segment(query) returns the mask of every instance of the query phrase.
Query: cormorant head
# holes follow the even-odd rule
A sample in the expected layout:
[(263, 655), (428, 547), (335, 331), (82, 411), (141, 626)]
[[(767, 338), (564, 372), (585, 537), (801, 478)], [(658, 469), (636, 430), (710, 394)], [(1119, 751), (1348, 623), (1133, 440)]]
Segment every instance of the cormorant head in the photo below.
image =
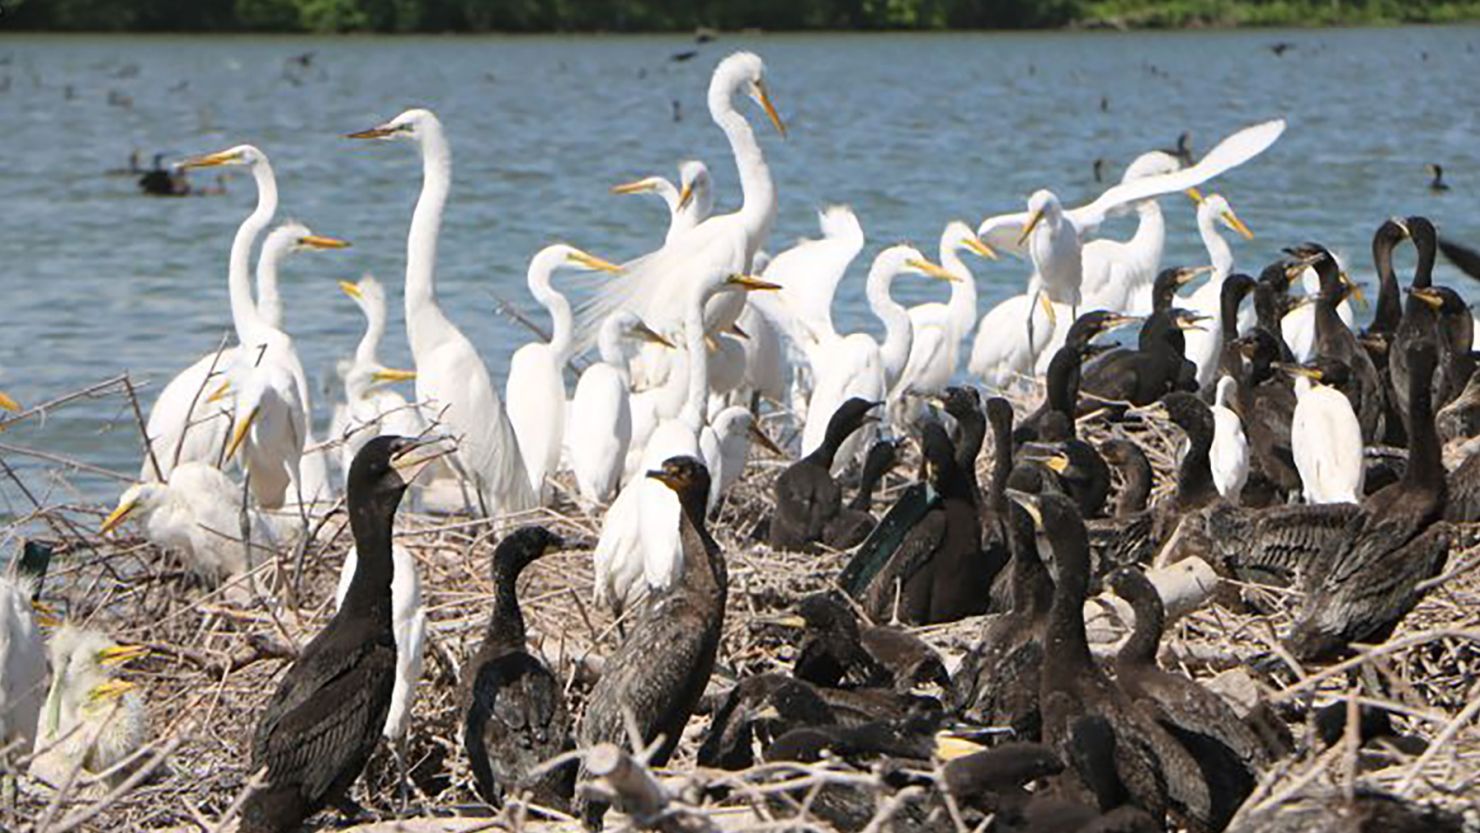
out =
[(798, 603), (797, 613), (802, 623), (808, 628), (818, 631), (827, 631), (840, 628), (852, 631), (856, 629), (856, 617), (853, 611), (845, 602), (832, 592), (819, 592), (806, 596)]
[(1123, 437), (1108, 440), (1102, 443), (1099, 447), (1100, 454), (1109, 464), (1118, 468), (1126, 466), (1138, 459), (1144, 459), (1144, 452), (1132, 441)]
[(1096, 310), (1081, 315), (1072, 325), (1066, 338), (1066, 343), (1071, 344), (1083, 351), (1092, 340), (1102, 334), (1121, 326), (1140, 321), (1140, 317), (1125, 315), (1114, 311)]
[(664, 461), (660, 469), (648, 471), (646, 476), (664, 484), (677, 494), (682, 503), (686, 498), (697, 500), (701, 506), (707, 498), (710, 487), (710, 475), (704, 464), (696, 458), (688, 456), (673, 456)]
[(1205, 331), (1206, 329), (1201, 322), (1208, 320), (1209, 316), (1199, 314), (1187, 309), (1177, 308), (1170, 310), (1169, 317), (1174, 329), (1185, 331)]
[(985, 408), (988, 420), (995, 430), (1004, 431), (1010, 431), (1015, 415), (1011, 404), (1005, 397), (992, 397), (987, 400)]
[(1245, 273), (1232, 273), (1226, 277), (1221, 291), (1223, 297), (1236, 299), (1240, 301), (1255, 288), (1255, 280)]
[(1138, 599), (1151, 597), (1159, 600), (1159, 596), (1154, 586), (1141, 568), (1134, 566), (1126, 566), (1115, 570), (1106, 578), (1105, 583), (1114, 593), (1128, 602), (1133, 602)]
[(1406, 221), (1401, 218), (1392, 217), (1385, 220), (1374, 234), (1374, 250), (1386, 248), (1389, 252), (1400, 241), (1409, 237), (1409, 229)]
[(869, 412), (883, 403), (870, 401), (859, 397), (853, 397), (844, 402), (829, 419), (828, 431), (837, 430), (845, 437), (866, 423), (879, 421), (879, 417)]
[(964, 385), (947, 387), (941, 400), (942, 405), (945, 411), (958, 421), (969, 416), (981, 417), (981, 406), (980, 393), (973, 387)]
[(1411, 289), (1410, 293), (1421, 300), (1446, 317), (1470, 314), (1469, 308), (1460, 295), (1451, 288), (1442, 286), (1431, 286)]
[(517, 575), (526, 565), (551, 552), (559, 551), (564, 545), (563, 538), (545, 527), (538, 525), (527, 525), (516, 529), (499, 542), (492, 559), (492, 567), (496, 582), (499, 575)]
[(1435, 226), (1428, 218), (1415, 215), (1406, 218), (1405, 223), (1408, 229), (1410, 238), (1421, 255), (1432, 256), (1437, 249), (1437, 232)]
[(1211, 266), (1193, 267), (1184, 267), (1167, 268), (1158, 273), (1153, 282), (1153, 310), (1159, 310), (1169, 308), (1178, 289), (1194, 280), (1198, 275), (1211, 271)]
[(1274, 335), (1261, 327), (1257, 327), (1235, 340), (1239, 351), (1245, 358), (1257, 363), (1262, 362), (1272, 362), (1278, 360), (1281, 354), (1278, 341)]
[(440, 122), (431, 111), (420, 108), (413, 108), (405, 111), (389, 121), (375, 127), (347, 134), (345, 138), (390, 140), (399, 139), (422, 139), (429, 131), (440, 130)]
[(407, 487), (429, 463), (451, 452), (431, 441), (397, 436), (383, 435), (374, 438), (363, 446), (352, 461), (347, 479), (347, 500), (352, 509), (358, 504), (369, 502), (388, 506), (393, 510)]

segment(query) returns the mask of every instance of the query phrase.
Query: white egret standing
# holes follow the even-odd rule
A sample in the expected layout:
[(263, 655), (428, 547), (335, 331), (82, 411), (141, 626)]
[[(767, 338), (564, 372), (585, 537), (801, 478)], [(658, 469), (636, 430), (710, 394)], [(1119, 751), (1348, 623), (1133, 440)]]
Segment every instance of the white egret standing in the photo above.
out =
[(345, 401), (336, 412), (331, 428), (331, 437), (341, 441), (340, 454), (341, 471), (346, 478), (353, 459), (363, 445), (374, 437), (383, 434), (412, 437), (420, 436), (426, 427), (416, 409), (401, 395), (384, 387), (390, 383), (415, 379), (415, 372), (388, 368), (379, 361), (378, 349), (385, 330), (387, 310), (384, 288), (374, 277), (367, 274), (356, 283), (340, 281), (338, 285), (341, 291), (355, 302), (365, 316), (366, 328), (344, 375)]
[[(1233, 270), (1234, 260), (1231, 248), (1217, 230), (1219, 223), (1251, 241), (1254, 235), (1236, 215), (1220, 194), (1211, 194), (1198, 200), (1197, 219), (1201, 238), (1209, 254), (1212, 270), (1208, 280), (1188, 296), (1177, 301), (1177, 306), (1207, 317), (1200, 329), (1185, 331), (1184, 356), (1197, 366), (1197, 383), (1200, 390), (1210, 387), (1218, 367), (1223, 340), (1221, 317), (1221, 298), (1224, 281)], [(1252, 314), (1252, 304), (1247, 309)]]
[(714, 198), (711, 179), (706, 164), (697, 160), (687, 160), (679, 164), (680, 182), (677, 189), (672, 183), (660, 176), (651, 176), (636, 181), (613, 186), (612, 191), (619, 194), (653, 193), (658, 195), (668, 207), (670, 214), (670, 222), (665, 238), (665, 244), (674, 240), (708, 218), (713, 208)]
[[(1127, 241), (1098, 239), (1086, 242), (1082, 248), (1082, 286), (1083, 304), (1088, 309), (1102, 309), (1143, 316), (1151, 313), (1151, 291), (1155, 276), (1159, 269), (1166, 237), (1164, 217), (1158, 201), (1152, 198), (1134, 203), (1139, 222), (1135, 234)], [(1179, 159), (1162, 151), (1151, 151), (1136, 158), (1124, 172), (1121, 182), (1174, 172), (1182, 166)]]
[(580, 376), (570, 403), (570, 413), (579, 415), (582, 424), (596, 430), (575, 430), (566, 433), (570, 463), (581, 498), (589, 505), (603, 504), (611, 499), (621, 481), (633, 429), (629, 387), (628, 362), (622, 341), (634, 337), (672, 348), (672, 344), (646, 326), (634, 313), (619, 310), (603, 322), (598, 342), (600, 360), (587, 367)]
[(27, 544), (25, 554), (16, 558), (0, 579), (0, 749), (14, 744), (21, 753), (28, 751), (36, 739), (38, 722), (47, 688), (47, 659), (37, 616), (46, 612), (37, 600), (40, 582), (51, 552), (43, 548), (34, 559), (31, 551), (37, 544)]
[[(554, 476), (559, 466), (564, 430), (566, 395), (563, 371), (572, 349), (573, 340), (571, 307), (565, 296), (552, 287), (551, 281), (556, 268), (566, 267), (620, 273), (620, 267), (565, 244), (554, 244), (543, 249), (531, 260), (527, 274), (527, 285), (534, 297), (551, 314), (552, 328), (549, 343), (537, 341), (521, 346), (511, 358), (506, 384), (505, 403), (532, 490), (543, 500), (548, 493), (546, 479)], [(588, 424), (587, 429), (601, 430)]]
[[(906, 245), (896, 245), (882, 251), (875, 257), (866, 281), (866, 294), (871, 311), (884, 323), (885, 335), (882, 344), (866, 333), (824, 335), (811, 357), (811, 367), (814, 384), (802, 437), (802, 455), (809, 454), (822, 443), (828, 421), (842, 403), (855, 396), (873, 402), (883, 402), (899, 379), (908, 359), (912, 334), (910, 318), (905, 308), (891, 297), (890, 288), (894, 279), (901, 274), (916, 274), (949, 281), (961, 279), (926, 259), (918, 250)], [(835, 456), (834, 468), (840, 472), (862, 450), (873, 443), (873, 423), (850, 436)]]
[(736, 405), (719, 410), (700, 434), (701, 459), (712, 474), (712, 483), (706, 507), (712, 511), (723, 494), (742, 477), (749, 454), (750, 444), (754, 441), (774, 454), (785, 457), (783, 453), (759, 427), (752, 412), (746, 406)]
[(1318, 357), (1314, 362), (1301, 366), (1286, 366), (1286, 370), (1294, 375), (1297, 401), (1291, 424), (1291, 447), (1307, 503), (1359, 503), (1363, 494), (1365, 474), (1363, 440), (1359, 422), (1348, 397), (1336, 387), (1348, 383), (1351, 372), (1343, 362), (1329, 357)]
[(1214, 435), (1210, 453), (1210, 465), (1215, 486), (1221, 495), (1230, 502), (1237, 504), (1247, 479), (1249, 467), (1249, 453), (1248, 442), (1240, 418), (1232, 407), (1238, 397), (1237, 382), (1230, 376), (1224, 376), (1218, 380), (1212, 411), (1214, 419)]
[[(392, 627), (396, 648), (396, 675), (390, 707), (382, 733), (396, 751), (398, 760), (403, 762), (401, 746), (405, 737), (415, 697), (415, 688), (422, 675), (424, 660), (426, 617), (415, 559), (407, 548), (399, 544), (392, 544), (393, 575), (391, 583)], [(335, 593), (336, 611), (342, 606), (358, 565), (357, 548), (351, 547), (344, 560)]]
[(437, 239), (451, 179), (451, 152), (440, 122), (429, 110), (412, 109), (377, 127), (349, 135), (358, 139), (411, 139), (421, 146), (424, 182), (408, 233), (405, 297), (406, 326), (417, 373), (416, 394), (429, 420), (456, 438), (459, 446), (451, 459), (473, 488), (472, 508), (491, 516), (523, 511), (537, 504), (512, 428), (487, 369), (468, 338), (444, 315), (436, 300), (434, 279)]
[(1025, 293), (1005, 299), (983, 315), (978, 325), (968, 363), (968, 371), (989, 387), (1002, 390), (1033, 376), (1041, 357), (1053, 355), (1048, 346), (1056, 340), (1058, 325), (1066, 322), (1071, 317), (1068, 305), (1052, 303), (1046, 296), (1039, 294), (1035, 303), (1033, 295)]
[[(231, 428), (232, 399), (227, 397), (208, 403), (209, 395), (220, 386), (207, 376), (224, 375), (236, 359), (236, 346), (204, 355), (174, 378), (163, 389), (150, 410), (146, 431), (161, 471), (156, 473), (153, 462), (145, 457), (139, 479), (149, 481), (167, 477), (176, 463), (197, 461), (215, 464), (223, 453)], [(260, 312), (249, 288), (251, 250), (258, 236), (271, 221), (279, 202), (274, 173), (267, 156), (252, 145), (241, 145), (220, 152), (186, 160), (181, 169), (223, 166), (248, 166), (257, 186), (257, 202), (252, 212), (241, 223), (232, 241), (228, 264), (229, 301), (238, 343), (244, 343), (244, 330), (257, 315), (273, 326), (280, 326), (280, 305), (270, 303)], [(258, 285), (258, 296), (277, 298), (276, 287)]]

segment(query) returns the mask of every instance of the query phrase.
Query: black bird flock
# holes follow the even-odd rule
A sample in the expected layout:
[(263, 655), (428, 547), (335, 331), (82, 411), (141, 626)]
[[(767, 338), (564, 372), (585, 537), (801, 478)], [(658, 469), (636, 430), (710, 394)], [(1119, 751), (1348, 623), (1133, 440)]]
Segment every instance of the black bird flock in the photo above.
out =
[[(652, 435), (680, 426), (693, 447), (657, 458), (653, 439), (600, 524), (574, 523), (536, 483), (521, 526), (477, 517), (459, 568), (488, 579), (492, 597), (476, 616), (477, 645), (459, 656), (438, 632), (409, 629), (420, 601), (393, 543), (403, 493), (440, 460), (473, 482), (477, 500), (503, 501), (522, 488), (524, 437), (475, 462), (468, 437), (374, 435), (351, 456), (343, 504), (356, 554), (337, 612), (299, 649), (263, 649), (238, 663), (290, 659), (255, 718), (239, 804), (241, 831), (276, 833), (333, 824), (327, 811), (364, 821), (357, 785), (374, 779), (380, 742), (422, 732), (409, 700), (417, 687), (454, 689), (451, 742), (399, 772), (403, 804), (413, 789), (420, 815), (505, 813), (500, 823), (680, 830), (717, 830), (713, 808), (747, 812), (758, 829), (986, 831), (1460, 830), (1450, 809), (1374, 788), (1272, 787), (1298, 761), (1325, 761), (1322, 744), (1378, 755), (1429, 753), (1394, 749), (1394, 719), (1427, 716), (1397, 678), (1367, 663), (1437, 587), (1480, 510), (1480, 454), (1469, 453), (1447, 471), (1447, 447), (1467, 447), (1480, 429), (1473, 319), (1459, 292), (1433, 282), (1440, 236), (1426, 217), (1386, 219), (1372, 236), (1379, 290), (1373, 322), (1359, 334), (1343, 316), (1358, 287), (1323, 244), (1295, 243), (1258, 275), (1221, 274), (1211, 309), (1190, 309), (1182, 290), (1208, 269), (1173, 266), (1156, 272), (1146, 313), (1072, 307), (1034, 393), (965, 383), (837, 397), (814, 449), (767, 471), (749, 495), (720, 493), (739, 479), (718, 428), (669, 418)], [(570, 621), (526, 626), (533, 580), (564, 552), (593, 550), (598, 572), (653, 567), (643, 548), (671, 536), (672, 573), (643, 572), (627, 607), (599, 634), (578, 597)], [(1208, 606), (1252, 624), (1205, 658), (1172, 649), (1181, 620)], [(434, 115), (411, 111), (354, 137), (444, 142)], [(695, 321), (724, 293), (778, 286), (724, 270), (693, 293)], [(409, 270), (426, 269), (422, 295), (436, 324), (428, 251), (414, 240), (437, 220), (418, 203)], [(431, 784), (453, 780), (462, 760), (471, 806), (430, 801)], [(626, 495), (639, 507), (622, 550), (602, 556)], [(1216, 329), (1211, 383), (1189, 351), (1192, 334)], [(1342, 486), (1339, 461), (1357, 460), (1353, 501), (1316, 498)], [(191, 163), (265, 165), (256, 150), (238, 148)], [(1322, 679), (1363, 693), (1327, 706), (1313, 695)], [(231, 514), (251, 540), (250, 477)], [(789, 578), (763, 574), (755, 555), (802, 566)], [(1393, 255), (1411, 243), (1418, 262), (1405, 288)], [(1308, 346), (1293, 348), (1287, 328), (1306, 304)], [(925, 276), (955, 278), (909, 251), (899, 260)], [(752, 433), (762, 414), (759, 393), (737, 408)], [(231, 451), (253, 439), (254, 410), (231, 434)], [(758, 73), (746, 87), (780, 128)], [(1186, 171), (1198, 169), (1184, 133), (1173, 155)], [(146, 498), (135, 494), (104, 522), (109, 530)], [(592, 269), (612, 266), (572, 248), (562, 257)], [(1100, 339), (1133, 323), (1140, 332), (1123, 346)], [(450, 177), (444, 143), (426, 170)], [(1319, 288), (1305, 297), (1291, 290), (1309, 271)], [(422, 645), (432, 645), (437, 672), (422, 675)], [(496, 488), (481, 475), (511, 471), (517, 482)], [(505, 418), (501, 407), (461, 417), (490, 423)], [(491, 564), (470, 565), (468, 553), (491, 544)], [(1256, 657), (1224, 648), (1262, 638)], [(334, 247), (304, 230), (296, 246)], [(157, 159), (148, 190), (169, 185)], [(114, 683), (100, 681), (88, 698), (117, 694)], [(587, 651), (563, 644), (585, 628)], [(704, 367), (686, 373), (706, 395)], [(719, 336), (750, 339), (736, 323)], [(671, 766), (683, 783), (653, 775)]]

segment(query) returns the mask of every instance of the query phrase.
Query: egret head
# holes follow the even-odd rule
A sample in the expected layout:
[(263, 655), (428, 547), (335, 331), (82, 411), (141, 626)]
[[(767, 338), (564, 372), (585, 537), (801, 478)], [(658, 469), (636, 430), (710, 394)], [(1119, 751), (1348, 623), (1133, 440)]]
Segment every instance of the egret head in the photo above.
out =
[(956, 275), (943, 267), (930, 261), (917, 249), (909, 245), (901, 244), (886, 249), (877, 256), (875, 261), (876, 265), (887, 265), (896, 274), (914, 274), (951, 282), (964, 280), (964, 277)]
[(712, 78), (709, 94), (710, 108), (712, 112), (723, 109), (736, 92), (743, 90), (761, 107), (782, 136), (786, 136), (786, 128), (770, 98), (764, 79), (764, 64), (760, 57), (750, 52), (741, 51), (728, 56), (718, 65)]
[(366, 274), (358, 282), (338, 281), (338, 287), (343, 293), (354, 301), (359, 308), (370, 318), (371, 310), (384, 311), (386, 304), (385, 290), (382, 284), (371, 275)]
[(347, 134), (347, 138), (392, 140), (397, 139), (422, 139), (427, 132), (440, 128), (440, 122), (431, 111), (420, 108), (414, 108), (405, 111), (389, 121), (375, 127), (353, 133)]
[(70, 624), (63, 624), (56, 631), (48, 645), (51, 665), (58, 679), (64, 682), (65, 690), (76, 695), (83, 695), (112, 678), (110, 670), (147, 654), (147, 649), (141, 646), (121, 645), (102, 633)]
[(137, 511), (149, 512), (162, 505), (166, 497), (168, 488), (165, 484), (155, 483), (138, 483), (130, 486), (121, 495), (116, 506), (105, 519), (100, 529), (103, 534), (113, 530)]
[(1253, 239), (1253, 233), (1236, 215), (1223, 196), (1215, 193), (1207, 196), (1200, 201), (1198, 208), (1200, 224), (1220, 223), (1227, 228), (1241, 235), (1246, 239)]
[(350, 244), (343, 240), (313, 234), (306, 226), (295, 221), (289, 221), (278, 226), (269, 233), (262, 246), (262, 256), (265, 260), (269, 255), (280, 256), (284, 254), (347, 248)]
[(953, 253), (965, 249), (979, 256), (991, 259), (997, 259), (997, 253), (981, 240), (976, 233), (965, 223), (961, 221), (952, 221), (944, 228), (940, 242), (940, 258), (944, 263), (947, 253)]
[(679, 164), (680, 179), (679, 198), (677, 205), (677, 210), (683, 210), (691, 204), (701, 213), (707, 215), (713, 207), (713, 198), (711, 177), (706, 164), (698, 160), (685, 160)]
[(181, 170), (225, 166), (253, 166), (267, 162), (267, 156), (253, 145), (243, 144), (219, 152), (188, 158), (178, 166)]
[(1046, 220), (1052, 225), (1056, 225), (1060, 220), (1062, 213), (1061, 205), (1057, 197), (1052, 192), (1045, 189), (1040, 189), (1031, 195), (1028, 202), (1029, 217), (1018, 239), (1019, 244), (1028, 239), (1031, 234)]
[(416, 371), (390, 368), (376, 362), (355, 363), (345, 375), (345, 386), (349, 397), (362, 398), (381, 386), (398, 382), (413, 381), (416, 377)]

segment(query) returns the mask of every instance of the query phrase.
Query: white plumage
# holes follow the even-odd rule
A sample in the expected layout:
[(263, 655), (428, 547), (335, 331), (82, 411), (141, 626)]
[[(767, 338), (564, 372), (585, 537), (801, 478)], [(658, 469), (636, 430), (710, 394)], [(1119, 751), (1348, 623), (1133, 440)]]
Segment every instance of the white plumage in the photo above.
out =
[(629, 386), (628, 360), (623, 347), (623, 340), (636, 336), (651, 339), (660, 338), (644, 325), (634, 313), (619, 310), (604, 321), (598, 339), (600, 360), (585, 368), (578, 381), (570, 405), (571, 418), (579, 420), (581, 428), (567, 432), (566, 439), (570, 462), (580, 496), (588, 505), (603, 504), (611, 500), (621, 482), (633, 433), (633, 419)]
[(22, 751), (30, 749), (37, 735), (38, 721), (47, 690), (47, 660), (42, 636), (34, 615), (32, 601), (36, 588), (35, 578), (23, 575), (0, 575), (0, 748), (14, 745)]
[(1348, 398), (1333, 386), (1318, 383), (1303, 373), (1294, 380), (1297, 403), (1291, 424), (1291, 444), (1295, 464), (1301, 478), (1304, 496), (1308, 503), (1359, 503), (1362, 495), (1365, 476), (1363, 441), (1359, 422)]
[[(64, 624), (53, 636), (49, 645), (52, 678), (36, 743), (38, 754), (32, 765), (32, 773), (57, 785), (79, 765), (84, 772), (103, 773), (124, 760), (142, 745), (147, 737), (147, 716), (143, 699), (132, 683), (114, 678), (109, 669), (144, 654), (143, 649), (133, 646), (121, 646), (101, 633)], [(127, 771), (111, 774), (108, 782), (115, 785), (128, 777)]]
[[(1155, 197), (1135, 203), (1138, 220), (1137, 230), (1129, 241), (1098, 239), (1086, 242), (1082, 248), (1082, 296), (1085, 309), (1101, 309), (1145, 316), (1151, 312), (1151, 289), (1160, 264), (1165, 242), (1165, 224), (1161, 208)], [(1162, 151), (1153, 151), (1136, 158), (1122, 175), (1122, 182), (1174, 172), (1182, 165), (1177, 158)]]
[(1248, 475), (1249, 465), (1248, 441), (1240, 419), (1230, 406), (1237, 395), (1237, 384), (1231, 376), (1224, 376), (1218, 380), (1212, 411), (1214, 419), (1214, 436), (1210, 454), (1210, 465), (1215, 485), (1221, 495), (1230, 502), (1238, 503)]
[(381, 434), (415, 437), (423, 433), (425, 426), (418, 411), (400, 394), (385, 387), (391, 382), (415, 379), (415, 372), (388, 368), (379, 361), (378, 349), (386, 327), (386, 302), (384, 288), (373, 276), (365, 275), (357, 283), (339, 282), (340, 289), (358, 305), (366, 320), (366, 328), (344, 377), (345, 401), (336, 411), (331, 426), (331, 437), (340, 441), (339, 451), (341, 472), (347, 476), (354, 457), (365, 443)]
[[(1234, 213), (1222, 195), (1212, 194), (1199, 201), (1197, 219), (1201, 238), (1209, 254), (1212, 270), (1209, 279), (1189, 296), (1178, 300), (1176, 305), (1206, 317), (1200, 329), (1186, 330), (1184, 355), (1197, 366), (1198, 389), (1203, 389), (1211, 385), (1218, 367), (1223, 337), (1221, 321), (1221, 294), (1224, 281), (1233, 270), (1234, 260), (1232, 249), (1216, 229), (1220, 224), (1251, 240), (1254, 235)], [(1251, 304), (1247, 309), (1252, 317)]]
[[(394, 743), (405, 736), (415, 696), (415, 689), (422, 675), (424, 660), (426, 618), (415, 559), (403, 545), (395, 544), (392, 548), (393, 572), (391, 588), (393, 634), (396, 646), (396, 675), (390, 708), (383, 731), (384, 737)], [(342, 605), (357, 567), (357, 549), (351, 546), (342, 566), (335, 593), (336, 610)]]

